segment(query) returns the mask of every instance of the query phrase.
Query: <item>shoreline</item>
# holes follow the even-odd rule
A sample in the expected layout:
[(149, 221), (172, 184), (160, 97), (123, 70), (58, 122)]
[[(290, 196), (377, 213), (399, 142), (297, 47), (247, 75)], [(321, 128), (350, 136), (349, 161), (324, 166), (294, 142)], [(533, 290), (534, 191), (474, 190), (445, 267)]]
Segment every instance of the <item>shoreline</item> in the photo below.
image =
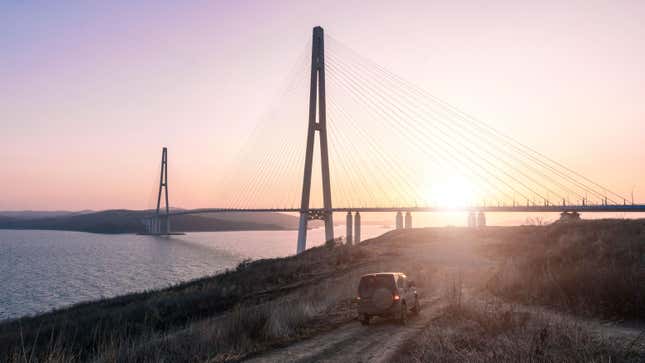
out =
[[(34, 232), (44, 239), (53, 241), (50, 248), (56, 248), (55, 235), (60, 241), (74, 239), (78, 245), (93, 245), (97, 243), (108, 251), (116, 251), (130, 241), (134, 243), (148, 241), (145, 245), (155, 249), (174, 248), (169, 243), (176, 243), (189, 249), (201, 249), (207, 253), (216, 253), (215, 257), (209, 257), (200, 251), (201, 265), (210, 258), (214, 258), (212, 265), (214, 269), (195, 274), (184, 279), (171, 278), (163, 282), (163, 278), (159, 277), (147, 284), (131, 287), (125, 284), (118, 291), (113, 288), (119, 284), (114, 282), (111, 288), (102, 292), (90, 286), (85, 290), (86, 282), (79, 284), (76, 293), (70, 289), (66, 298), (69, 302), (60, 304), (61, 299), (54, 298), (49, 302), (48, 298), (44, 298), (33, 304), (27, 299), (29, 295), (19, 291), (21, 284), (17, 283), (13, 287), (6, 286), (17, 293), (8, 292), (7, 309), (3, 313), (7, 316), (0, 319), (0, 323), (23, 318), (37, 316), (68, 308), (78, 304), (84, 304), (127, 295), (161, 290), (224, 273), (228, 269), (234, 269), (238, 263), (248, 259), (257, 260), (279, 258), (279, 256), (253, 257), (251, 246), (259, 246), (263, 249), (255, 251), (265, 254), (272, 248), (272, 241), (287, 241), (283, 245), (293, 244), (289, 237), (296, 232), (292, 230), (275, 230), (192, 232), (184, 236), (159, 237), (148, 238), (131, 233), (127, 234), (101, 234), (73, 231), (33, 230), (20, 229), (16, 230), (3, 230), (9, 232), (6, 236), (21, 236), (23, 232)], [(237, 241), (249, 239), (254, 239), (242, 250), (233, 249)], [(288, 248), (282, 256), (287, 257), (295, 254), (295, 248)], [(216, 259), (218, 252), (232, 257), (222, 260)], [(163, 261), (158, 266), (150, 267), (153, 271), (165, 266)], [(323, 227), (312, 227), (310, 231), (324, 231)], [(141, 268), (148, 272), (147, 262), (142, 262)], [(91, 239), (92, 235), (101, 236), (96, 242)], [(20, 301), (27, 303), (27, 308), (20, 306)], [(380, 235), (386, 232), (377, 230), (375, 234)], [(64, 284), (68, 285), (74, 281), (68, 279)], [(168, 265), (170, 270), (180, 267)], [(45, 309), (37, 309), (38, 305), (45, 307)], [(112, 236), (122, 236), (117, 239), (113, 239)], [(274, 236), (266, 239), (260, 239), (266, 236)], [(103, 264), (102, 269), (110, 267)], [(119, 258), (116, 252), (113, 258)], [(57, 283), (58, 289), (63, 285)]]
[[(462, 227), (421, 228), (392, 231), (356, 245), (322, 245), (293, 256), (245, 261), (220, 273), (163, 288), (81, 303), (46, 313), (0, 322), (0, 356), (16, 357), (13, 362), (32, 355), (40, 358), (55, 354), (62, 361), (95, 361), (117, 356), (127, 361), (154, 361), (158, 360), (220, 362), (238, 361), (253, 357), (289, 357), (296, 351), (304, 360), (321, 358), (331, 361), (351, 357), (358, 359), (365, 349), (377, 349), (391, 335), (396, 338), (396, 345), (388, 349), (387, 355), (444, 354), (446, 358), (434, 358), (429, 361), (461, 356), (468, 352), (451, 343), (428, 350), (439, 340), (427, 338), (443, 334), (441, 341), (472, 341), (480, 350), (501, 349), (511, 362), (524, 355), (539, 358), (530, 346), (518, 345), (539, 332), (535, 327), (550, 326), (548, 334), (558, 340), (552, 346), (548, 340), (542, 349), (557, 362), (583, 356), (587, 359), (618, 358), (628, 355), (645, 358), (645, 352), (640, 346), (619, 344), (596, 337), (593, 329), (575, 330), (553, 326), (535, 306), (550, 307), (556, 320), (574, 313), (577, 319), (607, 319), (645, 322), (642, 312), (636, 308), (645, 302), (642, 292), (635, 287), (643, 271), (638, 270), (645, 236), (645, 221), (604, 220), (542, 226), (498, 227), (477, 229)], [(374, 321), (375, 327), (362, 327), (356, 320), (355, 301), (357, 282), (363, 274), (377, 271), (403, 271), (418, 285), (421, 299), (429, 304), (415, 324), (424, 334), (411, 336), (406, 328), (383, 319)], [(558, 345), (582, 335), (580, 344)], [(586, 269), (570, 269), (583, 261), (589, 264)], [(330, 342), (340, 349), (324, 349), (324, 344)], [(634, 338), (634, 330), (627, 329), (624, 336)], [(504, 340), (509, 336), (518, 338), (517, 342)], [(545, 258), (550, 271), (543, 270)]]

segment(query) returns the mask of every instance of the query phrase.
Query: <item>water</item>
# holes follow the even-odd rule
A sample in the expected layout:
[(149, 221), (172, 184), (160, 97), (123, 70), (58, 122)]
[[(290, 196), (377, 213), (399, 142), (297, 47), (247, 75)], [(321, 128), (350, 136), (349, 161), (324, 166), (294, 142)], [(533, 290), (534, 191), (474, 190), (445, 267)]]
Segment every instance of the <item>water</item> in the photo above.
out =
[[(287, 256), (295, 253), (297, 231), (201, 232), (167, 238), (126, 234), (122, 235), (108, 235), (60, 231), (0, 230), (0, 320), (34, 314), (80, 302), (115, 296), (132, 292), (159, 288), (213, 274), (235, 266), (241, 261), (248, 258), (255, 259)], [(387, 232), (385, 227), (365, 225), (361, 227), (363, 240)], [(324, 239), (324, 229), (312, 229), (308, 235), (308, 246), (320, 245)], [(344, 226), (337, 226), (335, 235), (344, 235)]]

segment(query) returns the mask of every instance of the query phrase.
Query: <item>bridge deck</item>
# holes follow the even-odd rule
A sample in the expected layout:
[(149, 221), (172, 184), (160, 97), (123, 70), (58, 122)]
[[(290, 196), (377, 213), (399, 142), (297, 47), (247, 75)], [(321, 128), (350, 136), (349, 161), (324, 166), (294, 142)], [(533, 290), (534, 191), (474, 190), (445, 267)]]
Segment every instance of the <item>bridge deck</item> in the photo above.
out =
[[(512, 213), (517, 212), (562, 212), (566, 211), (589, 212), (645, 212), (645, 204), (629, 204), (625, 205), (559, 205), (537, 206), (481, 206), (459, 207), (421, 207), (417, 206), (411, 207), (350, 207), (332, 208), (331, 212), (442, 212), (508, 212)], [(170, 211), (170, 216), (194, 214), (219, 213), (262, 212), (299, 213), (301, 210), (297, 208), (260, 208), (242, 209), (220, 208), (200, 208), (188, 210)], [(309, 211), (324, 210), (321, 208), (313, 208)]]

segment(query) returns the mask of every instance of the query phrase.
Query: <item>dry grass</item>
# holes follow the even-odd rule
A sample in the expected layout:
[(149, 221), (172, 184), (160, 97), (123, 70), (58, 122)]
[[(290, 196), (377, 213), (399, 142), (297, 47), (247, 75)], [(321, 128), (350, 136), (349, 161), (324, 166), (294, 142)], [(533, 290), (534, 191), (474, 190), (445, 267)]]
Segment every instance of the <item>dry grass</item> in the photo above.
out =
[[(358, 246), (328, 245), (309, 250), (298, 256), (241, 263), (235, 270), (164, 289), (83, 304), (31, 318), (25, 318), (0, 324), (0, 357), (10, 362), (215, 362), (236, 361), (334, 328), (355, 318), (352, 302), (360, 274), (377, 271), (404, 271), (416, 282), (423, 294), (442, 291), (448, 304), (444, 314), (402, 350), (402, 360), (431, 361), (621, 361), (644, 359), (628, 347), (612, 346), (583, 332), (574, 322), (538, 314), (526, 314), (504, 304), (467, 302), (461, 283), (486, 280), (491, 275), (481, 273), (488, 265), (465, 266), (464, 274), (448, 275), (434, 265), (445, 257), (456, 258), (469, 250), (463, 241), (502, 241), (484, 252), (504, 262), (503, 267), (487, 285), (488, 290), (507, 300), (524, 304), (546, 304), (596, 315), (643, 318), (643, 279), (645, 224), (641, 221), (599, 221), (586, 225), (491, 228), (476, 231), (456, 228), (395, 231)], [(455, 248), (463, 248), (461, 252), (451, 255)], [(428, 259), (438, 253), (439, 260)]]
[(494, 299), (484, 302), (472, 299), (464, 302), (459, 279), (446, 283), (445, 300), (449, 302), (438, 317), (419, 334), (400, 349), (397, 361), (402, 362), (540, 362), (642, 362), (645, 358), (645, 351), (626, 341), (609, 340), (590, 333), (580, 322), (562, 316), (548, 315), (537, 312), (528, 312), (513, 305), (504, 304)]
[(497, 254), (503, 256), (505, 260), (499, 272), (489, 285), (490, 290), (502, 297), (525, 304), (537, 304), (553, 306), (575, 313), (612, 319), (634, 319), (645, 320), (645, 239), (645, 223), (641, 220), (605, 220), (601, 221), (586, 221), (570, 224), (556, 224), (544, 227), (535, 227), (530, 239), (497, 246)]
[[(93, 361), (100, 362), (214, 362), (237, 361), (276, 347), (280, 347), (354, 320), (356, 315), (353, 303), (360, 275), (379, 270), (401, 270), (401, 259), (394, 258), (397, 249), (389, 246), (379, 250), (365, 246), (330, 245), (310, 250), (300, 256), (268, 260), (242, 262), (234, 271), (160, 291), (83, 305), (29, 320), (32, 330), (35, 323), (51, 323), (53, 316), (69, 325), (76, 314), (85, 314), (72, 330), (48, 331), (58, 343), (53, 345), (41, 340), (43, 334), (32, 331), (31, 338), (21, 340), (15, 326), (0, 326), (0, 339), (13, 338), (19, 348), (12, 351), (12, 362), (38, 361), (57, 362)], [(418, 262), (408, 263), (404, 270), (422, 286), (429, 283), (434, 270)], [(172, 324), (166, 319), (168, 314), (185, 317)], [(145, 318), (131, 314), (131, 310), (144, 311)], [(125, 319), (133, 319), (141, 324), (137, 329), (131, 329), (133, 321)], [(82, 328), (93, 333), (81, 336), (77, 333)], [(229, 304), (213, 302), (209, 299), (222, 299)], [(101, 318), (106, 316), (110, 318), (109, 325)], [(124, 323), (122, 329), (118, 329), (118, 322)], [(116, 304), (123, 299), (126, 304)]]
[(362, 246), (326, 246), (312, 249), (299, 256), (241, 263), (236, 270), (162, 290), (124, 296), (96, 302), (86, 303), (32, 318), (25, 318), (0, 324), (0, 357), (8, 357), (11, 362), (63, 362), (92, 360), (97, 362), (218, 361), (236, 360), (244, 356), (309, 335), (331, 325), (315, 323), (330, 316), (340, 321), (353, 318), (349, 306), (361, 268), (371, 261), (371, 255)]
[(237, 306), (230, 312), (222, 316), (193, 323), (179, 331), (156, 336), (143, 337), (137, 341), (121, 342), (103, 348), (95, 357), (96, 362), (199, 362), (210, 361), (215, 362), (236, 361), (252, 353), (260, 351), (268, 347), (295, 339), (307, 334), (307, 326), (325, 307), (313, 304), (309, 301), (277, 301), (253, 306)]

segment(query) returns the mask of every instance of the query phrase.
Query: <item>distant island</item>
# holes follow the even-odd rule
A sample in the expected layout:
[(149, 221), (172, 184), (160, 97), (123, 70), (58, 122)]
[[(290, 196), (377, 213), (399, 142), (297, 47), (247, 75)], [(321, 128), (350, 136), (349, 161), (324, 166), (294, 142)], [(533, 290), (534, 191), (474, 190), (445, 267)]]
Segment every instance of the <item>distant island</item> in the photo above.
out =
[[(152, 211), (140, 210), (124, 210), (117, 210), (68, 212), (64, 211), (4, 211), (0, 211), (0, 229), (15, 229), (60, 230), (111, 234), (144, 232), (144, 227), (140, 219), (150, 215)], [(172, 217), (171, 222), (172, 230), (179, 232), (229, 231), (264, 230), (293, 230), (298, 228), (298, 217), (280, 213), (211, 213), (200, 215), (181, 215)], [(320, 224), (312, 223), (313, 228)]]

